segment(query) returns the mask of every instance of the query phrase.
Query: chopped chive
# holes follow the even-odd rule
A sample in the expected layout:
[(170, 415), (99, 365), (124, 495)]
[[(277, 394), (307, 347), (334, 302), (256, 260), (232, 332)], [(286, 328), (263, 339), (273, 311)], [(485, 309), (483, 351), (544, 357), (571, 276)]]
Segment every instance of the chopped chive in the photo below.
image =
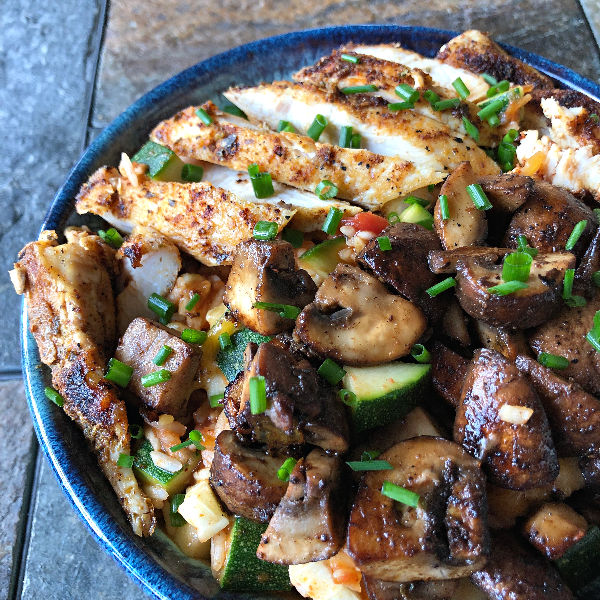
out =
[(253, 308), (256, 308), (264, 310), (268, 310), (274, 312), (278, 312), (282, 318), (287, 318), (295, 320), (301, 312), (301, 310), (298, 306), (277, 303), (261, 302), (257, 302), (253, 304)]
[(451, 98), (442, 100), (441, 100), (433, 104), (433, 109), (436, 111), (441, 111), (452, 108), (456, 108), (460, 103), (460, 98)]
[(452, 85), (460, 97), (464, 100), (470, 95), (470, 91), (459, 76), (455, 81), (452, 82)]
[(344, 389), (340, 389), (339, 394), (340, 400), (345, 404), (349, 406), (353, 406), (356, 402), (356, 394), (350, 390)]
[(170, 322), (172, 317), (175, 312), (176, 308), (174, 304), (165, 298), (154, 292), (148, 299), (147, 304), (148, 308), (154, 312), (158, 316), (161, 323), (166, 325)]
[(366, 471), (375, 471), (390, 470), (394, 468), (388, 461), (384, 460), (370, 460), (364, 461), (347, 461), (346, 463), (352, 470), (357, 472)]
[(488, 98), (495, 96), (500, 93), (508, 91), (510, 87), (510, 83), (506, 80), (503, 80), (493, 85), (487, 90), (486, 94)]
[(518, 235), (518, 248), (519, 252), (525, 252), (529, 254), (533, 257), (537, 256), (538, 250), (529, 246), (528, 241), (525, 235)]
[(126, 364), (114, 358), (111, 358), (108, 363), (108, 370), (104, 377), (106, 380), (110, 381), (123, 388), (127, 387), (133, 373), (133, 368)]
[(343, 53), (341, 55), (341, 59), (345, 61), (350, 63), (357, 64), (359, 63), (359, 57)]
[(377, 242), (380, 250), (383, 251), (390, 251), (392, 248), (390, 240), (388, 236), (379, 236), (381, 237), (377, 237)]
[(367, 85), (348, 86), (340, 89), (341, 92), (346, 95), (350, 95), (354, 94), (374, 92), (378, 90), (378, 87), (372, 84), (365, 84)]
[(395, 212), (390, 212), (388, 216), (387, 217), (389, 223), (392, 224), (400, 222), (400, 217), (398, 213), (394, 211)]
[(216, 394), (209, 396), (209, 404), (211, 408), (216, 408), (221, 405), (223, 400), (224, 400), (224, 393), (219, 393), (221, 394)]
[(587, 304), (587, 300), (582, 296), (576, 295), (572, 295), (565, 299), (565, 303), (571, 308), (582, 307)]
[(368, 461), (373, 460), (380, 456), (382, 452), (375, 450), (371, 450), (369, 451), (364, 451), (361, 456), (361, 461)]
[(181, 175), (181, 180), (188, 182), (198, 182), (202, 180), (203, 176), (203, 167), (198, 165), (188, 164), (184, 164), (182, 168)]
[(435, 188), (435, 184), (428, 184), (427, 189), (429, 193), (431, 193), (433, 192)]
[(491, 287), (487, 289), (488, 293), (495, 295), (503, 296), (508, 295), (520, 290), (527, 288), (529, 286), (525, 283), (520, 281), (508, 281)]
[(575, 272), (575, 269), (571, 268), (572, 269), (566, 269), (563, 281), (563, 289), (562, 296), (565, 300), (571, 297), (573, 288)]
[(582, 220), (576, 224), (571, 233), (566, 243), (565, 248), (567, 251), (571, 251), (574, 248), (586, 227), (588, 222), (587, 220)]
[(316, 187), (314, 193), (322, 200), (327, 200), (333, 198), (337, 195), (338, 191), (338, 187), (332, 182), (328, 180), (322, 180)]
[(231, 338), (229, 334), (230, 333), (225, 332), (221, 334), (220, 334), (218, 338), (220, 347), (223, 350), (232, 345)]
[(186, 523), (185, 519), (178, 512), (178, 508), (183, 502), (185, 498), (185, 493), (180, 493), (174, 495), (170, 500), (169, 509), (169, 513), (170, 523), (172, 527), (180, 527), (185, 525)]
[(497, 151), (498, 160), (501, 164), (504, 172), (512, 170), (514, 167), (516, 155), (516, 149), (513, 144), (502, 141), (499, 145)]
[(388, 104), (388, 107), (387, 107), (389, 111), (394, 112), (402, 110), (413, 109), (414, 107), (414, 103), (406, 101), (402, 102), (400, 102), (392, 103)]
[(183, 341), (190, 343), (197, 344), (203, 344), (206, 340), (208, 335), (206, 331), (197, 330), (192, 328), (185, 328), (181, 333), (181, 337)]
[(594, 208), (593, 211), (595, 218), (596, 222), (599, 223), (600, 223), (600, 208)]
[(361, 134), (359, 133), (353, 133), (351, 140), (351, 146), (349, 146), (353, 149), (359, 149), (361, 146)]
[(118, 458), (117, 462), (117, 466), (127, 468), (131, 468), (133, 465), (134, 461), (134, 457), (128, 454), (122, 453), (121, 453)]
[(492, 85), (496, 85), (498, 82), (496, 78), (491, 75), (487, 73), (482, 73), (481, 76), (484, 80), (487, 83), (492, 86)]
[(143, 436), (143, 430), (141, 426), (137, 424), (131, 424), (129, 427), (129, 433), (132, 439), (141, 439)]
[(222, 104), (221, 109), (225, 112), (242, 118), (247, 119), (247, 116), (245, 112), (241, 110), (238, 106), (233, 103), (226, 98), (220, 103)]
[(480, 138), (480, 134), (478, 129), (468, 118), (463, 116), (462, 119), (464, 127), (466, 132), (474, 141), (478, 142)]
[(600, 118), (597, 113), (593, 113), (589, 115), (589, 118), (595, 123), (599, 123), (600, 119)]
[(114, 228), (110, 228), (107, 230), (98, 230), (98, 236), (102, 239), (112, 247), (116, 249), (120, 248), (124, 241), (120, 233)]
[(445, 279), (425, 290), (430, 297), (434, 297), (456, 285), (456, 281), (453, 277), (449, 277)]
[(171, 379), (171, 372), (165, 369), (160, 369), (160, 370), (147, 374), (141, 377), (141, 382), (144, 387), (151, 387), (163, 383)]
[(466, 190), (473, 202), (473, 203), (478, 210), (488, 210), (492, 208), (492, 205), (487, 197), (480, 184), (471, 184), (467, 186)]
[(418, 90), (416, 90), (408, 84), (403, 83), (396, 86), (395, 90), (395, 94), (401, 98), (405, 102), (409, 102), (414, 104), (419, 98), (420, 95)]
[(282, 239), (290, 243), (292, 247), (297, 248), (301, 247), (304, 241), (304, 236), (303, 232), (292, 228), (286, 227), (282, 233)]
[(503, 100), (499, 99), (489, 103), (480, 110), (477, 115), (481, 120), (485, 120), (490, 118), (490, 117), (494, 116), (504, 108), (504, 104)]
[(260, 414), (265, 412), (267, 408), (266, 391), (265, 378), (262, 376), (252, 376), (249, 380), (250, 405), (251, 413), (255, 415)]
[(323, 115), (317, 114), (309, 127), (307, 131), (307, 136), (312, 138), (314, 141), (318, 141), (320, 137), (328, 123), (327, 119)]
[(295, 133), (296, 131), (292, 124), (288, 121), (284, 120), (280, 120), (277, 129), (278, 132), (288, 132)]
[(513, 129), (509, 129), (509, 130), (504, 136), (502, 141), (506, 142), (507, 143), (511, 143), (515, 141), (519, 135), (519, 134), (518, 130)]
[(258, 221), (255, 226), (253, 230), (253, 235), (254, 239), (262, 241), (268, 241), (272, 240), (276, 237), (278, 230), (278, 225), (276, 222), (262, 221)]
[(338, 145), (345, 148), (350, 148), (352, 141), (353, 130), (352, 126), (342, 126), (340, 129), (340, 133)]
[(528, 281), (532, 264), (532, 258), (530, 254), (523, 252), (516, 252), (506, 255), (503, 263), (502, 274), (502, 279), (507, 282), (514, 281), (521, 281), (523, 282)]
[(600, 271), (597, 271), (592, 274), (592, 280), (594, 284), (596, 287), (600, 287)]
[(189, 438), (197, 448), (199, 442), (200, 444), (203, 440), (203, 435), (197, 430), (191, 430), (188, 436)]
[(440, 205), (440, 214), (443, 221), (448, 220), (450, 217), (448, 201), (447, 195), (444, 194), (439, 196), (438, 200)]
[(172, 452), (176, 452), (193, 444), (192, 440), (187, 440), (185, 441), (170, 447), (170, 451)]
[(282, 481), (289, 481), (290, 476), (298, 461), (292, 457), (286, 459), (277, 472), (277, 477)]
[(346, 371), (331, 359), (327, 358), (324, 361), (317, 370), (318, 374), (328, 381), (331, 385), (335, 385), (339, 383), (343, 378), (346, 374)]
[(403, 202), (410, 205), (417, 204), (423, 207), (426, 207), (430, 202), (430, 201), (416, 196), (410, 195), (404, 199)]
[(200, 299), (200, 295), (198, 293), (194, 293), (191, 297), (187, 304), (185, 306), (185, 310), (187, 311), (191, 311), (196, 305)]
[(431, 353), (427, 350), (423, 344), (418, 343), (413, 346), (410, 352), (411, 356), (419, 363), (425, 364), (431, 362)]
[(600, 310), (595, 313), (593, 320), (593, 324), (592, 329), (588, 332), (586, 336), (586, 340), (596, 349), (596, 351), (600, 352)]
[(569, 366), (569, 360), (563, 356), (551, 354), (552, 353), (541, 352), (538, 356), (537, 360), (542, 365), (550, 368), (563, 369)]
[(430, 104), (433, 108), (433, 105), (440, 101), (440, 97), (438, 94), (431, 90), (427, 90), (423, 92), (423, 96)]
[(203, 450), (206, 448), (200, 443), (203, 441), (203, 437), (201, 433), (197, 430), (192, 430), (188, 435), (188, 440), (184, 441), (169, 448), (171, 452), (175, 452), (181, 449), (189, 446), (193, 444), (197, 450)]
[(487, 120), (489, 126), (492, 127), (497, 127), (500, 123), (500, 121), (497, 115), (491, 115)]
[(263, 199), (271, 196), (274, 194), (274, 190), (271, 175), (268, 173), (261, 173), (257, 163), (253, 163), (248, 168), (248, 172), (256, 199)]
[(418, 494), (402, 487), (387, 481), (384, 481), (381, 491), (382, 494), (394, 500), (412, 507), (417, 507), (420, 497)]
[(45, 395), (47, 399), (51, 401), (59, 407), (63, 407), (64, 403), (64, 399), (60, 393), (51, 387), (46, 386), (44, 390)]
[(330, 235), (334, 235), (336, 232), (343, 216), (343, 211), (335, 207), (331, 207), (323, 224), (322, 229), (325, 232)]
[(163, 345), (162, 347), (153, 359), (153, 363), (158, 366), (162, 366), (173, 352), (173, 349), (167, 345)]
[(206, 111), (206, 110), (200, 107), (195, 110), (196, 114), (201, 121), (206, 125), (210, 125), (213, 123), (213, 119), (211, 117)]

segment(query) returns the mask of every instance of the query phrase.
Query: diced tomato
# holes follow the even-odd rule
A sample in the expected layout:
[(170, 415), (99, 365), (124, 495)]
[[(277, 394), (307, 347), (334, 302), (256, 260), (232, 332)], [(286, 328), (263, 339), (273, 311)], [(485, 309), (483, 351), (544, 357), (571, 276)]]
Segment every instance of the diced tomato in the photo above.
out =
[(379, 234), (386, 228), (389, 226), (389, 222), (385, 218), (370, 212), (361, 212), (348, 219), (342, 219), (341, 224), (353, 227), (357, 231), (369, 231), (375, 234)]
[(335, 583), (344, 585), (357, 592), (361, 592), (361, 584), (362, 574), (355, 565), (352, 559), (342, 550), (336, 555), (330, 559), (329, 563), (332, 573), (332, 578)]

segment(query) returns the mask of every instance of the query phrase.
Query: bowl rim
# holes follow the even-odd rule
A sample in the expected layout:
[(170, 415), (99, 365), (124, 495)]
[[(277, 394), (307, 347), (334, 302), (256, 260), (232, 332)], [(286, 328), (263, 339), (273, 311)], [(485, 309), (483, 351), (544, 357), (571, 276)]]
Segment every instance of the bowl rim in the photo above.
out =
[[(21, 360), (27, 401), (38, 440), (55, 476), (74, 509), (98, 543), (131, 577), (146, 593), (161, 600), (197, 600), (202, 598), (198, 591), (181, 582), (140, 547), (132, 543), (125, 533), (98, 500), (95, 493), (72, 462), (69, 449), (60, 436), (53, 435), (54, 429), (51, 419), (39, 410), (45, 402), (39, 356), (35, 342), (29, 331), (24, 298), (21, 305)], [(336, 38), (345, 36), (346, 40), (379, 35), (392, 41), (404, 34), (423, 39), (437, 38), (444, 43), (459, 33), (455, 31), (417, 26), (358, 24), (316, 28), (290, 32), (256, 40), (220, 53), (187, 68), (158, 85), (143, 95), (112, 121), (84, 151), (55, 195), (46, 213), (40, 230), (61, 228), (73, 209), (73, 200), (81, 184), (88, 178), (92, 159), (106, 152), (114, 137), (126, 130), (144, 108), (166, 98), (215, 66), (226, 64), (231, 65), (266, 46), (291, 46), (295, 43), (331, 39), (332, 47), (337, 45)], [(600, 85), (580, 75), (571, 69), (538, 55), (507, 44), (499, 44), (512, 55), (533, 66), (566, 87), (582, 92), (600, 102)], [(221, 594), (219, 598), (240, 598), (238, 594)]]

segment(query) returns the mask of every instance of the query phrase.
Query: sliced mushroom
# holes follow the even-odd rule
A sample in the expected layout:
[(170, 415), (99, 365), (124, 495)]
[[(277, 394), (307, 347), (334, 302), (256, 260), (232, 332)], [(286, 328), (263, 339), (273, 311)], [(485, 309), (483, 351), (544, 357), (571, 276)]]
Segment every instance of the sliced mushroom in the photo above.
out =
[(301, 564), (328, 559), (337, 553), (344, 543), (346, 490), (344, 484), (342, 461), (338, 457), (329, 456), (319, 449), (315, 449), (297, 463), (291, 474), (287, 490), (261, 539), (257, 552), (258, 558), (269, 562), (288, 565)]
[(452, 600), (456, 597), (455, 594), (460, 584), (458, 580), (418, 581), (407, 583), (388, 582), (370, 577), (363, 576), (362, 582), (369, 600)]
[(460, 402), (462, 385), (466, 375), (470, 367), (470, 362), (441, 343), (437, 342), (431, 347), (432, 361), (432, 381), (434, 389), (453, 407), (458, 407)]
[(447, 337), (465, 347), (471, 347), (471, 337), (468, 326), (469, 319), (458, 303), (453, 297), (448, 304), (443, 316), (441, 327), (441, 332)]
[[(490, 482), (503, 487), (519, 490), (542, 486), (553, 481), (559, 473), (559, 466), (546, 415), (537, 394), (526, 377), (510, 362), (499, 353), (486, 349), (480, 349), (475, 353), (470, 371), (466, 375), (462, 389), (461, 402), (457, 410), (454, 431), (454, 439), (465, 447), (469, 453), (482, 461)], [(505, 418), (506, 409), (502, 406), (525, 408), (530, 416), (519, 424)]]
[(461, 307), (472, 317), (498, 327), (512, 327), (522, 329), (534, 327), (550, 318), (562, 305), (562, 284), (565, 270), (574, 266), (576, 258), (569, 253), (540, 254), (534, 258), (526, 288), (507, 295), (497, 295), (489, 292), (489, 288), (502, 283), (502, 265), (486, 265), (473, 260), (457, 261), (457, 283), (456, 294)]
[(267, 455), (264, 451), (252, 449), (241, 444), (231, 429), (220, 433), (215, 442), (214, 455), (210, 471), (210, 482), (213, 489), (230, 512), (258, 522), (269, 522), (286, 490), (287, 484), (279, 479), (277, 475), (278, 470), (285, 459)]
[(380, 233), (390, 240), (391, 250), (382, 250), (375, 238), (370, 241), (358, 257), (358, 263), (395, 291), (421, 308), (430, 321), (435, 322), (439, 321), (447, 304), (446, 296), (440, 295), (433, 298), (424, 292), (439, 280), (428, 268), (427, 257), (429, 252), (441, 249), (437, 236), (432, 232), (419, 225), (411, 223), (396, 223)]
[(440, 195), (444, 195), (448, 198), (449, 219), (442, 219), (440, 201), (436, 202), (434, 213), (434, 226), (443, 246), (447, 250), (467, 246), (473, 246), (481, 244), (486, 238), (487, 232), (487, 222), (485, 211), (477, 209), (467, 191), (467, 186), (476, 183), (477, 179), (469, 162), (463, 162), (448, 176), (441, 188)]
[(600, 401), (592, 395), (587, 393), (577, 384), (571, 381), (564, 380), (550, 369), (543, 366), (536, 361), (525, 356), (518, 356), (516, 360), (516, 367), (529, 376), (543, 404), (550, 423), (557, 450), (561, 456), (582, 455), (592, 450), (600, 450)]
[(593, 238), (583, 256), (577, 269), (575, 274), (574, 293), (588, 297), (593, 297), (596, 290), (596, 286), (593, 279), (594, 274), (600, 270), (600, 228), (598, 228)]
[(555, 569), (542, 555), (528, 546), (509, 532), (498, 532), (492, 539), (492, 553), (485, 567), (470, 576), (473, 583), (486, 593), (490, 600), (574, 600), (571, 592), (563, 582)]
[[(485, 480), (478, 461), (469, 456), (461, 447), (445, 439), (424, 436), (400, 442), (378, 457), (394, 466), (392, 470), (368, 472), (361, 483), (351, 513), (347, 536), (348, 552), (365, 575), (386, 581), (405, 582), (420, 580), (454, 579), (465, 576), (480, 568), (485, 562), (489, 550)], [(380, 493), (385, 481), (417, 493), (420, 497), (416, 508), (398, 502)]]
[(496, 212), (511, 214), (517, 210), (529, 199), (533, 192), (535, 181), (530, 177), (514, 173), (506, 173), (498, 175), (481, 177), (477, 180), (493, 206), (493, 210)]
[(595, 395), (600, 395), (600, 354), (585, 338), (586, 334), (591, 330), (595, 313), (600, 309), (600, 291), (596, 291), (595, 296), (589, 300), (585, 306), (576, 308), (566, 307), (555, 317), (539, 326), (529, 337), (529, 344), (537, 354), (545, 352), (565, 357), (569, 362), (568, 366), (560, 372), (562, 377), (574, 379), (586, 391)]
[(431, 251), (428, 256), (429, 267), (433, 273), (440, 274), (451, 274), (456, 272), (458, 261), (466, 261), (473, 259), (482, 264), (493, 264), (500, 258), (513, 251), (508, 248), (501, 248), (478, 246), (472, 246), (457, 248), (452, 250), (438, 251)]
[(409, 301), (388, 292), (383, 284), (374, 277), (355, 267), (340, 263), (319, 288), (314, 301), (305, 308), (297, 319), (294, 337), (308, 346), (317, 354), (345, 364), (355, 366), (377, 364), (391, 361), (406, 355), (425, 330), (427, 321), (421, 310)]
[(237, 245), (232, 268), (225, 288), (224, 301), (236, 319), (249, 328), (263, 335), (272, 335), (292, 329), (294, 325), (294, 319), (283, 317), (276, 311), (254, 308), (255, 303), (260, 302), (289, 305), (302, 308), (312, 300), (316, 291), (316, 286), (308, 273), (302, 269), (297, 269), (294, 251), (290, 243), (281, 240), (265, 241), (250, 240)]
[(478, 334), (480, 342), (484, 347), (498, 352), (513, 362), (519, 354), (528, 354), (528, 347), (526, 337), (522, 331), (505, 328), (498, 328), (478, 320), (475, 320), (475, 328)]

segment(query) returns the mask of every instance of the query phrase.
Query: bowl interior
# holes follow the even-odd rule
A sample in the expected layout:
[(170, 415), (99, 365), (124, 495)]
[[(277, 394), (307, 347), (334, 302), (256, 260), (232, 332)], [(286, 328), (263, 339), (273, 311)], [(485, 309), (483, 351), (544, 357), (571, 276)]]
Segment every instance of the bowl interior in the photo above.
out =
[[(454, 32), (426, 28), (391, 26), (347, 26), (298, 32), (261, 40), (236, 48), (195, 65), (162, 84), (138, 100), (112, 123), (86, 151), (56, 196), (45, 218), (41, 229), (62, 229), (66, 223), (90, 223), (95, 220), (73, 216), (73, 200), (80, 187), (94, 170), (103, 165), (117, 165), (122, 151), (132, 154), (144, 141), (155, 124), (188, 105), (211, 99), (220, 104), (220, 92), (232, 85), (246, 85), (287, 78), (300, 67), (311, 63), (334, 48), (349, 41), (368, 43), (397, 42), (426, 56), (434, 56), (440, 46), (453, 36)], [(39, 440), (61, 485), (76, 510), (102, 546), (153, 596), (166, 599), (231, 598), (274, 598), (273, 594), (255, 595), (226, 593), (219, 590), (206, 565), (184, 557), (163, 533), (148, 539), (140, 539), (133, 534), (111, 488), (101, 473), (79, 430), (62, 411), (45, 399), (43, 389), (50, 381), (48, 368), (41, 368), (36, 343), (28, 330), (27, 315), (22, 310), (22, 361), (29, 406)], [(600, 87), (565, 68), (528, 52), (508, 47), (510, 52), (553, 77), (561, 84), (584, 92), (600, 100)]]

